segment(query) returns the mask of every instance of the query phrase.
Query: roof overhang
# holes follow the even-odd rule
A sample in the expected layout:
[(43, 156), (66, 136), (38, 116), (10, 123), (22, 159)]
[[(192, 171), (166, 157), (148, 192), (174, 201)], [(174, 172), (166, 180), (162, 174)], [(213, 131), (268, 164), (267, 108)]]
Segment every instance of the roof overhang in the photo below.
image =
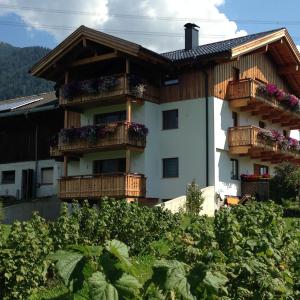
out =
[(120, 38), (115, 37), (104, 33), (84, 26), (81, 26), (75, 31), (37, 63), (33, 65), (29, 72), (34, 76), (41, 77), (46, 79), (50, 79), (47, 74), (47, 70), (52, 67), (55, 67), (57, 62), (63, 57), (67, 55), (70, 50), (80, 43), (85, 44), (88, 40), (103, 46), (114, 49), (114, 53), (119, 53), (123, 55), (131, 56), (137, 58), (148, 61), (155, 64), (165, 64), (170, 62), (168, 59), (154, 52), (139, 45)]

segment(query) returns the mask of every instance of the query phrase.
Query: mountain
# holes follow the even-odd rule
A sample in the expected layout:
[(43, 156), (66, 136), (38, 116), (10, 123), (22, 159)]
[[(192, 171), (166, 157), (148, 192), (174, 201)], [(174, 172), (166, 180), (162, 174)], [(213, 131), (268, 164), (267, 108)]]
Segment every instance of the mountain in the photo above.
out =
[(23, 96), (31, 95), (53, 90), (54, 83), (42, 79), (36, 78), (27, 73), (32, 65), (48, 53), (50, 49), (39, 47), (31, 47), (19, 48), (6, 43), (0, 42), (0, 100)]

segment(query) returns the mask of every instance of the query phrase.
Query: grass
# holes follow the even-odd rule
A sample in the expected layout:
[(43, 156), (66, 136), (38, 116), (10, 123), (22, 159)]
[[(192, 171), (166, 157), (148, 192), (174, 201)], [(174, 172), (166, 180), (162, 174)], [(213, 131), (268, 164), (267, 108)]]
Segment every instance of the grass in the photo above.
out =
[(55, 281), (54, 280), (47, 288), (43, 287), (36, 293), (29, 298), (29, 300), (55, 300), (69, 300), (70, 296), (67, 289), (62, 283)]

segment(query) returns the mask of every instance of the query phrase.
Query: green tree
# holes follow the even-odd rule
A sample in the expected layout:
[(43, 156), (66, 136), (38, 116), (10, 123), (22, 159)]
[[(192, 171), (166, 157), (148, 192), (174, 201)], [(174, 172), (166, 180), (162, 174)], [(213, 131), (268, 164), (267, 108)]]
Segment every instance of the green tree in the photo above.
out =
[(300, 184), (300, 169), (293, 165), (289, 163), (285, 163), (276, 167), (275, 168), (275, 173), (274, 177), (270, 181), (270, 198), (278, 203), (281, 203), (283, 198), (284, 199), (296, 198)]
[(187, 213), (195, 216), (198, 215), (203, 208), (202, 207), (204, 200), (201, 190), (198, 184), (197, 185), (194, 179), (187, 187), (186, 204), (186, 211)]

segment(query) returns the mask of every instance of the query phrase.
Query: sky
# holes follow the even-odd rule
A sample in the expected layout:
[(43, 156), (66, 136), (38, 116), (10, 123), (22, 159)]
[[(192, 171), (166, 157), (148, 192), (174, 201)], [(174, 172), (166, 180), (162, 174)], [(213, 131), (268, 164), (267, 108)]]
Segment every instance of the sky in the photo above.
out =
[(282, 27), (287, 27), (296, 44), (300, 46), (300, 18), (298, 14), (300, 6), (300, 0), (254, 0), (250, 1), (242, 0), (75, 0), (0, 0), (0, 41), (6, 42), (16, 46), (23, 47), (36, 45), (53, 48), (79, 26), (83, 25), (109, 33), (140, 44), (157, 52), (164, 52), (184, 48), (184, 31), (183, 27), (186, 22), (193, 22), (200, 26), (199, 32), (200, 44), (214, 42), (220, 40)]

